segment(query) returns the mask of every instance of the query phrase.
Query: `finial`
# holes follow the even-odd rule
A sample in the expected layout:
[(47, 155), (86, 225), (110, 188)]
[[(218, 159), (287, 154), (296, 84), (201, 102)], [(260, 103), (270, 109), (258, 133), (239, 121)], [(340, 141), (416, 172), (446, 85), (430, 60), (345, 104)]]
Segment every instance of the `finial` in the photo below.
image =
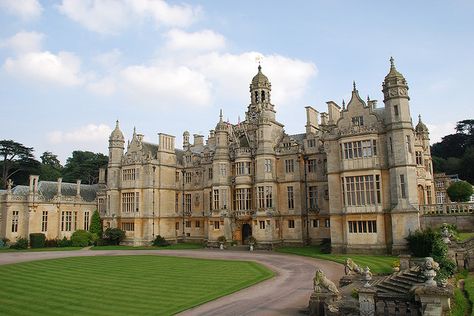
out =
[(420, 124), (422, 122), (421, 115), (421, 114), (418, 115), (419, 120)]
[(224, 121), (223, 120), (223, 113), (221, 108), (220, 110), (220, 116), (219, 114), (220, 122)]
[(353, 84), (353, 91), (356, 91), (356, 83), (354, 79)]
[(119, 120), (116, 120), (116, 128), (119, 128)]
[(370, 102), (370, 98), (368, 94), (367, 97), (367, 102)]
[(259, 60), (258, 70), (260, 73), (262, 68), (260, 62)]
[(394, 59), (391, 55), (390, 60), (391, 68), (395, 68)]
[(133, 133), (135, 136), (136, 132), (136, 127), (134, 126)]
[(345, 101), (343, 98), (342, 103), (343, 110), (345, 110)]

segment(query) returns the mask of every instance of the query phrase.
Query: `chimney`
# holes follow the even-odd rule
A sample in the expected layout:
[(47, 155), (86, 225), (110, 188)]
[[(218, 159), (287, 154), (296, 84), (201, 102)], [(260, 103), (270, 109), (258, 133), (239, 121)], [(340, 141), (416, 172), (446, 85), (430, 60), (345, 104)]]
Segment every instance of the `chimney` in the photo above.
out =
[(328, 124), (332, 125), (336, 124), (336, 123), (340, 117), (340, 113), (341, 109), (336, 103), (332, 101), (328, 101), (327, 103), (328, 109), (329, 119)]
[(57, 179), (57, 196), (61, 196), (62, 194), (62, 189), (61, 191), (62, 183), (62, 179), (61, 177)]
[(81, 179), (77, 180), (76, 185), (76, 196), (80, 197), (78, 196), (80, 196), (81, 180), (79, 180)]
[(319, 115), (321, 115), (321, 125), (327, 125), (328, 123), (328, 113), (324, 112), (323, 112)]
[(29, 192), (32, 193), (37, 193), (38, 189), (39, 176), (37, 175), (30, 175), (29, 180)]
[(197, 134), (193, 134), (194, 140), (194, 144), (192, 145), (196, 146), (200, 146), (204, 144), (204, 136), (202, 135)]
[(319, 126), (318, 119), (318, 112), (314, 108), (310, 106), (305, 106), (306, 111), (307, 121), (305, 128), (306, 126), (306, 132), (307, 134), (314, 133), (316, 132)]

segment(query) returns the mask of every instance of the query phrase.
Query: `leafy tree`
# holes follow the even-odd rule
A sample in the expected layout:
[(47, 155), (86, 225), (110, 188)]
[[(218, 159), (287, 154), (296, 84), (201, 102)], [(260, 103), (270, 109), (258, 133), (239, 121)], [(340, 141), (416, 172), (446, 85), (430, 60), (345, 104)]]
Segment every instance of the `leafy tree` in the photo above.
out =
[(121, 241), (125, 238), (125, 232), (122, 230), (118, 228), (107, 228), (104, 233), (104, 239), (106, 239), (110, 245), (119, 245)]
[(458, 121), (455, 128), (457, 133), (460, 134), (474, 135), (474, 119), (468, 119), (466, 120)]
[(73, 182), (80, 178), (84, 183), (90, 184), (94, 184), (98, 182), (98, 178), (99, 168), (107, 164), (108, 160), (108, 157), (100, 153), (95, 153), (87, 151), (73, 151), (72, 156), (68, 158), (65, 166), (63, 170), (63, 178), (65, 182)]
[(16, 183), (23, 184), (27, 183), (29, 174), (38, 172), (40, 164), (33, 156), (33, 148), (25, 146), (12, 140), (0, 140), (0, 162), (2, 173), (0, 179), (0, 187), (6, 187), (6, 183), (8, 179), (12, 179)]
[(447, 188), (447, 193), (451, 201), (456, 202), (464, 202), (469, 201), (470, 198), (473, 193), (473, 189), (471, 184), (465, 181), (456, 181), (458, 182), (454, 182)]
[(57, 156), (50, 152), (47, 151), (42, 154), (40, 158), (42, 163), (40, 169), (40, 179), (44, 180), (48, 180), (52, 181), (57, 180), (60, 176), (61, 178), (62, 167), (59, 160), (58, 160)]
[(103, 231), (99, 213), (96, 209), (92, 215), (91, 219), (91, 223), (89, 228), (89, 232), (96, 235), (96, 236), (101, 237)]

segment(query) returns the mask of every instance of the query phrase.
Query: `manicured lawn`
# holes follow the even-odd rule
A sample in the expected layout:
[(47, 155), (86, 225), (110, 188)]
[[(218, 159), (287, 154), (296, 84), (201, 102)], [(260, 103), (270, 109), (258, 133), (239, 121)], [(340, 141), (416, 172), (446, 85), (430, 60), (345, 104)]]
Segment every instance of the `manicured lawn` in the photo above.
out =
[(394, 261), (398, 260), (398, 258), (393, 256), (371, 255), (341, 254), (322, 254), (318, 246), (309, 246), (305, 247), (283, 247), (275, 249), (277, 252), (294, 254), (338, 262), (339, 263), (344, 264), (346, 258), (350, 258), (357, 264), (362, 267), (369, 266), (372, 272), (378, 274), (388, 274), (392, 272), (392, 265)]
[(472, 309), (474, 301), (474, 273), (466, 274), (468, 272), (464, 271), (456, 275), (456, 280), (464, 278), (464, 292), (459, 288), (455, 288), (454, 293), (454, 297), (452, 309), (450, 314), (453, 316), (457, 316), (474, 315), (474, 310)]
[(471, 232), (467, 233), (458, 233), (458, 236), (461, 241), (467, 240), (468, 239), (474, 237), (474, 232)]
[(91, 248), (91, 250), (162, 250), (166, 249), (170, 250), (191, 249), (202, 249), (204, 245), (192, 243), (180, 243), (178, 244), (174, 244), (167, 246), (163, 247), (141, 246), (133, 247), (135, 246), (96, 246)]
[(17, 249), (4, 248), (0, 249), (0, 253), (5, 252), (34, 252), (53, 251), (66, 251), (79, 250), (83, 248), (81, 247), (52, 247), (48, 248), (33, 248), (17, 250)]
[(0, 266), (0, 307), (1, 315), (170, 315), (239, 290), (274, 276), (273, 272), (254, 262), (194, 259), (144, 255), (142, 256), (113, 256), (79, 257), (37, 261)]

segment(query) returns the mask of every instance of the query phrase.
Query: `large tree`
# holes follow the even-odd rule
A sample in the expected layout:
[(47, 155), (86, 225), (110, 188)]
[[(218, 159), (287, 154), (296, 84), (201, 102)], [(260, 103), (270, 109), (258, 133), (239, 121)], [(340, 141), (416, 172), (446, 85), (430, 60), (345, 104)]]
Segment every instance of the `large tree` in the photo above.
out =
[(2, 172), (0, 180), (0, 187), (6, 187), (6, 183), (8, 179), (12, 179), (15, 183), (22, 184), (26, 183), (28, 178), (29, 174), (38, 172), (40, 164), (34, 157), (33, 152), (34, 151), (32, 147), (27, 147), (20, 143), (10, 140), (0, 140), (0, 163)]
[(50, 152), (46, 151), (40, 156), (41, 162), (40, 175), (40, 179), (45, 180), (51, 180), (53, 181), (58, 179), (58, 178), (62, 176), (61, 172), (63, 167), (62, 167), (58, 158), (57, 155), (54, 154)]
[(108, 157), (100, 153), (95, 153), (87, 151), (73, 151), (72, 156), (68, 158), (63, 170), (63, 178), (65, 182), (73, 182), (79, 179), (84, 183), (90, 184), (94, 184), (98, 182), (98, 178), (99, 168), (107, 165)]

